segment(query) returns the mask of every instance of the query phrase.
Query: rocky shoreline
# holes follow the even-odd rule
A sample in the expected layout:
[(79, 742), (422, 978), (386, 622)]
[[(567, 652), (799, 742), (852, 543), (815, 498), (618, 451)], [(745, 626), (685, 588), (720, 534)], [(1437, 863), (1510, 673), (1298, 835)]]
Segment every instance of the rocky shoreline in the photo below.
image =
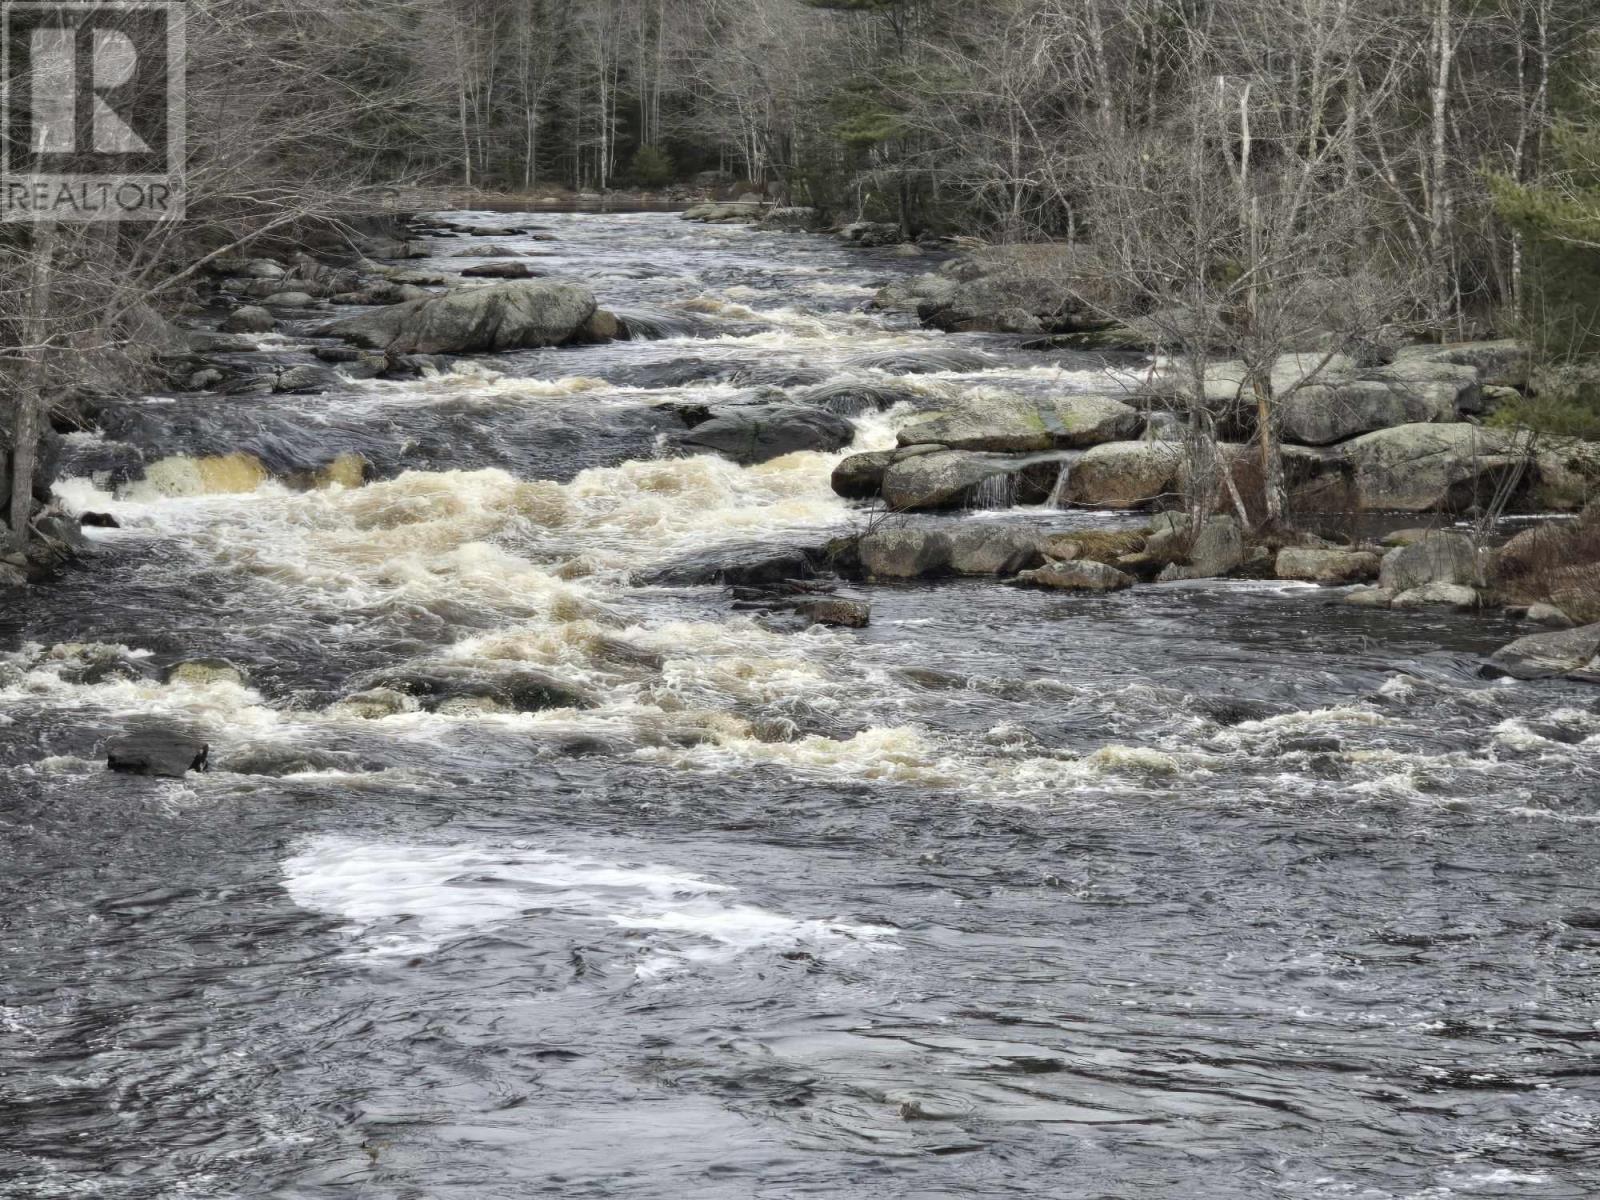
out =
[[(871, 621), (870, 586), (947, 578), (987, 578), (1014, 586), (1092, 595), (1152, 584), (1227, 577), (1295, 581), (1339, 588), (1337, 603), (1441, 612), (1498, 608), (1543, 629), (1505, 647), (1485, 673), (1600, 682), (1600, 447), (1536, 441), (1490, 422), (1498, 404), (1530, 387), (1527, 353), (1511, 341), (1400, 348), (1383, 363), (1362, 365), (1340, 354), (1289, 356), (1274, 371), (1274, 387), (1286, 396), (1284, 453), (1293, 508), (1314, 521), (1362, 511), (1425, 515), (1436, 523), (1375, 540), (1251, 526), (1221, 508), (1198, 518), (1176, 510), (1187, 484), (1179, 418), (1188, 384), (1177, 366), (1149, 359), (1109, 376), (1106, 390), (1039, 398), (981, 393), (921, 410), (898, 426), (895, 448), (846, 456), (833, 471), (833, 491), (864, 506), (867, 530), (817, 547), (723, 551), (641, 583), (724, 586), (734, 607), (794, 629), (813, 624), (859, 629)], [(224, 397), (318, 393), (345, 381), (449, 371), (455, 356), (659, 336), (649, 317), (607, 311), (584, 283), (542, 273), (537, 252), (511, 249), (486, 238), (548, 238), (537, 226), (421, 219), (355, 239), (345, 253), (299, 251), (209, 262), (177, 325), (143, 312), (136, 347), (145, 369), (172, 389)], [(897, 376), (907, 371), (982, 369), (985, 351), (955, 344), (910, 356), (862, 356), (857, 365), (884, 374), (879, 385), (829, 383), (764, 390), (709, 408), (680, 408), (667, 447), (681, 454), (712, 453), (749, 467), (802, 449), (837, 454), (855, 438), (849, 414), (888, 409), (909, 399)], [(1014, 256), (980, 251), (946, 260), (938, 272), (889, 284), (872, 303), (881, 310), (913, 306), (927, 328), (1049, 335), (1039, 349), (1060, 348), (1056, 338), (1096, 335), (1118, 350), (1138, 341), (1073, 314), (1048, 322), (1019, 315), (1060, 303), (1047, 289), (1019, 292)], [(510, 698), (374, 680), (345, 699), (351, 715), (382, 716), (432, 703), (511, 711), (582, 702), (547, 680)], [(28, 559), (0, 564), (11, 584), (50, 573), (84, 547), (76, 526), (103, 523), (100, 515), (45, 509), (34, 523), (45, 537)], [(271, 469), (241, 452), (232, 466), (250, 486), (273, 476), (292, 487), (359, 486), (374, 470), (358, 455)], [(110, 389), (57, 398), (37, 500), (47, 501), (63, 432), (101, 428), (120, 412)], [(1205, 375), (1208, 398), (1238, 411), (1220, 453), (1229, 470), (1248, 462), (1249, 414), (1238, 364), (1213, 363)], [(1447, 527), (1496, 494), (1514, 511), (1581, 514), (1537, 525), (1504, 544)], [(1107, 527), (1053, 531), (1027, 519), (959, 519), (965, 510), (1022, 505), (1123, 514)], [(756, 221), (769, 230), (812, 232), (815, 213), (736, 203), (688, 210), (688, 220)], [(924, 254), (890, 227), (852, 225), (836, 232), (843, 242), (902, 258)], [(408, 268), (419, 238), (462, 239), (460, 272)], [(200, 660), (179, 667), (234, 673), (229, 663)], [(141, 749), (116, 769), (139, 771)]]

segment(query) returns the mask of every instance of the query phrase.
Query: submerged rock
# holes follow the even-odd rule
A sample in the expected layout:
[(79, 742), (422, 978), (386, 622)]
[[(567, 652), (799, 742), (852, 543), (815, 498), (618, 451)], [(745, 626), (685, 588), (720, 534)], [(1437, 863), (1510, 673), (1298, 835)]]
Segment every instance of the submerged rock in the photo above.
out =
[(829, 412), (797, 405), (754, 405), (722, 412), (675, 439), (676, 445), (693, 452), (712, 451), (745, 466), (758, 464), (797, 451), (835, 452), (850, 444), (855, 435), (854, 425), (843, 418)]
[(189, 772), (205, 772), (208, 766), (209, 746), (203, 739), (185, 731), (161, 729), (138, 730), (112, 739), (107, 745), (107, 768), (114, 772), (165, 778), (182, 778)]
[(384, 350), (394, 355), (491, 352), (562, 345), (581, 333), (597, 309), (591, 290), (571, 281), (539, 280), (513, 282), (457, 291), (392, 306), (332, 324), (326, 332), (368, 348)]
[(1600, 678), (1600, 624), (1592, 624), (1572, 629), (1528, 635), (1510, 643), (1494, 654), (1488, 672), (1525, 680), (1536, 680), (1580, 672)]

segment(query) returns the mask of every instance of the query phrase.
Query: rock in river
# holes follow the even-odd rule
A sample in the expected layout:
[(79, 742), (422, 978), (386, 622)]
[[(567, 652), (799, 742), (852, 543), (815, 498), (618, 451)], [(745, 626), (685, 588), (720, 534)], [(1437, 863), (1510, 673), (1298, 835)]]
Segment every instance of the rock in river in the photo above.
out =
[(579, 284), (560, 280), (529, 280), (461, 290), (395, 305), (334, 323), (326, 332), (364, 346), (397, 354), (426, 354), (491, 352), (561, 345), (581, 335), (597, 309), (593, 292)]
[(1023, 572), (1014, 580), (1018, 584), (1059, 590), (1101, 592), (1125, 589), (1132, 586), (1135, 581), (1131, 576), (1111, 566), (1088, 560), (1076, 560), (1067, 562), (1051, 562), (1041, 568)]
[(1600, 623), (1577, 628), (1525, 636), (1509, 644), (1494, 654), (1488, 672), (1525, 680), (1533, 680), (1580, 672), (1600, 677)]
[(160, 729), (135, 731), (112, 739), (107, 745), (107, 768), (115, 772), (166, 778), (183, 778), (189, 771), (202, 772), (207, 770), (209, 747), (203, 740), (183, 731)]
[(1135, 439), (1143, 430), (1144, 418), (1133, 409), (1114, 398), (1090, 395), (1068, 395), (1042, 403), (1018, 397), (970, 397), (948, 410), (932, 413), (910, 422), (898, 432), (900, 445), (940, 444), (953, 449), (1007, 452), (1021, 452), (1063, 448), (1084, 448), (1102, 443)]
[(753, 405), (728, 410), (701, 423), (676, 439), (678, 445), (692, 452), (715, 452), (746, 466), (758, 464), (783, 455), (804, 450), (834, 452), (850, 444), (856, 431), (850, 422), (832, 413), (797, 405)]
[(1375, 553), (1347, 550), (1286, 547), (1278, 552), (1275, 564), (1275, 574), (1279, 579), (1297, 580), (1330, 585), (1361, 583), (1376, 579), (1380, 568), (1380, 560)]

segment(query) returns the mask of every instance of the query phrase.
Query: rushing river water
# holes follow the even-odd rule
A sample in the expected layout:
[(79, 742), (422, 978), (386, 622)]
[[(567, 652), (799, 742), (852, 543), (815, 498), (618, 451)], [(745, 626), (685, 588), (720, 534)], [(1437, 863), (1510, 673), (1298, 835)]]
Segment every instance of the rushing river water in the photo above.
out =
[[(540, 217), (558, 239), (529, 246), (663, 338), (495, 357), (419, 383), (356, 382), (317, 397), (154, 397), (126, 413), (126, 439), (75, 437), (65, 500), (117, 516), (93, 563), (0, 617), (0, 1195), (7, 1197), (610, 1197), (1587, 1198), (1600, 1193), (1600, 711), (1592, 688), (1481, 680), (1482, 656), (1514, 633), (1499, 619), (1348, 609), (1313, 587), (1218, 581), (1080, 599), (977, 582), (859, 589), (875, 606), (868, 630), (800, 629), (737, 610), (723, 588), (652, 585), (651, 572), (738, 545), (818, 542), (863, 520), (827, 483), (838, 455), (802, 453), (752, 468), (662, 453), (679, 405), (722, 405), (763, 387), (822, 398), (837, 383), (874, 384), (898, 405), (860, 415), (856, 450), (891, 445), (896, 422), (966, 388), (1035, 393), (1097, 386), (1097, 363), (980, 338), (949, 339), (857, 310), (879, 282), (922, 265), (807, 238), (637, 214)], [(465, 704), (366, 720), (337, 701), (395, 673), (497, 680), (535, 669), (582, 691), (590, 705), (511, 714)], [(206, 731), (216, 769), (178, 783), (106, 774), (97, 747), (141, 720), (183, 721)], [(245, 449), (279, 472), (357, 450), (378, 468), (367, 486), (296, 491), (199, 458)], [(161, 665), (196, 656), (229, 658), (250, 681), (159, 683)], [(1101, 517), (1031, 514), (1063, 528)], [(116, 482), (131, 454), (147, 478)]]

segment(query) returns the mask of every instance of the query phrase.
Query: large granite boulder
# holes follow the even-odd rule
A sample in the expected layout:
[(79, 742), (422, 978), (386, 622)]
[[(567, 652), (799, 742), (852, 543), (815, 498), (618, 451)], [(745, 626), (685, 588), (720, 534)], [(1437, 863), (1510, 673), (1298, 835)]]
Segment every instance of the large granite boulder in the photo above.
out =
[(880, 579), (912, 579), (942, 572), (948, 568), (951, 550), (950, 539), (943, 530), (911, 526), (896, 526), (876, 529), (863, 535), (858, 542), (857, 551), (862, 570), (870, 577)]
[(849, 499), (869, 499), (880, 495), (885, 473), (891, 465), (906, 458), (938, 452), (942, 447), (930, 445), (920, 445), (881, 451), (871, 451), (849, 456), (840, 462), (832, 472), (831, 485), (836, 494)]
[(1162, 571), (1158, 578), (1164, 582), (1224, 577), (1236, 569), (1246, 560), (1243, 533), (1236, 518), (1218, 515), (1207, 519), (1189, 547), (1185, 562), (1171, 564)]
[(1112, 442), (1090, 448), (1072, 464), (1066, 491), (1067, 498), (1075, 504), (1104, 508), (1130, 508), (1147, 507), (1162, 496), (1175, 491), (1182, 466), (1182, 454), (1176, 445), (1160, 442)]
[(1472, 539), (1465, 534), (1441, 531), (1433, 533), (1411, 544), (1391, 550), (1382, 559), (1379, 575), (1379, 586), (1400, 593), (1434, 584), (1477, 586), (1482, 578), (1477, 549)]
[(1139, 413), (1117, 399), (1093, 395), (1070, 395), (1039, 403), (1020, 397), (991, 395), (966, 397), (956, 406), (918, 418), (898, 431), (900, 445), (941, 444), (953, 449), (1016, 452), (1036, 451), (1054, 448), (1084, 448), (1112, 441), (1134, 440), (1144, 428), (1144, 419)]
[(948, 535), (950, 549), (948, 565), (957, 575), (976, 576), (1010, 575), (1039, 565), (1045, 560), (1040, 546), (1043, 540), (1039, 528), (1029, 525), (978, 521), (963, 523)]
[(983, 501), (982, 491), (992, 491), (996, 508), (1015, 503), (1041, 503), (1050, 496), (1062, 467), (1058, 463), (1038, 460), (1036, 456), (1012, 456), (953, 450), (942, 450), (902, 459), (891, 464), (883, 475), (882, 497), (891, 509), (906, 511), (970, 507)]
[(592, 291), (578, 283), (559, 280), (529, 280), (461, 290), (395, 305), (334, 323), (326, 332), (362, 346), (395, 354), (425, 354), (494, 352), (559, 345), (581, 337), (597, 307)]
[(1342, 454), (1348, 468), (1353, 507), (1369, 511), (1446, 512), (1462, 511), (1478, 500), (1487, 499), (1507, 476), (1524, 468), (1526, 459), (1513, 434), (1462, 423), (1443, 424), (1408, 424), (1367, 434), (1343, 445)]
[(1328, 549), (1285, 547), (1276, 556), (1274, 573), (1278, 579), (1306, 581), (1327, 585), (1343, 585), (1368, 582), (1378, 577), (1381, 559), (1375, 554), (1368, 552)]
[(1282, 402), (1282, 437), (1287, 441), (1316, 446), (1334, 444), (1365, 433), (1404, 424), (1454, 421), (1456, 414), (1456, 400), (1452, 386), (1433, 383), (1417, 385), (1369, 380), (1309, 385), (1292, 392)]

